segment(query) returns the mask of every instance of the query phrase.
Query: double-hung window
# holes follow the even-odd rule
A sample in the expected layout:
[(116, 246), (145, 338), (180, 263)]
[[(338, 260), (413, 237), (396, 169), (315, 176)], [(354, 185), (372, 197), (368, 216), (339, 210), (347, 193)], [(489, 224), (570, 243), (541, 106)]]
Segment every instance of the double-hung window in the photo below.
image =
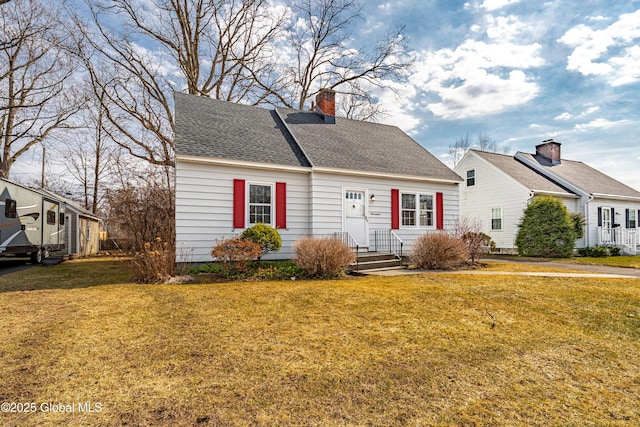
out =
[(414, 226), (423, 227), (432, 227), (434, 224), (434, 198), (432, 194), (406, 193), (402, 193), (401, 198), (401, 212), (402, 226), (410, 227)]
[(475, 169), (470, 169), (472, 170), (467, 170), (466, 175), (466, 183), (467, 187), (474, 186), (475, 184)]
[(491, 230), (502, 230), (502, 210), (501, 206), (496, 208), (492, 208), (491, 211)]
[(272, 214), (273, 210), (272, 201), (273, 200), (272, 193), (272, 185), (253, 184), (249, 184), (249, 223), (252, 224), (263, 223), (269, 225), (272, 223)]

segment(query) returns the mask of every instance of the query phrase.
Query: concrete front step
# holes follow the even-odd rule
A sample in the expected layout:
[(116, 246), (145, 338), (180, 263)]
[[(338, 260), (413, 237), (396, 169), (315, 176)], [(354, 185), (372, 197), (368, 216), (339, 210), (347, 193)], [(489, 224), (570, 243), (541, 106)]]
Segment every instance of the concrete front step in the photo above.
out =
[(401, 261), (392, 254), (378, 253), (373, 252), (371, 253), (358, 253), (358, 262), (350, 265), (349, 268), (353, 271), (357, 271), (379, 269), (402, 267)]

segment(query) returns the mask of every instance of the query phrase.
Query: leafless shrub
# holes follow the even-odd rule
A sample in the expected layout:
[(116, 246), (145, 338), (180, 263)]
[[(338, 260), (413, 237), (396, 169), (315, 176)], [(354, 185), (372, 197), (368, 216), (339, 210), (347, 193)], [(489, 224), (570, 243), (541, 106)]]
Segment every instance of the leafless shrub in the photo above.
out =
[(175, 251), (170, 242), (163, 242), (161, 238), (157, 237), (152, 243), (148, 242), (144, 244), (141, 252), (137, 253), (131, 263), (135, 280), (141, 283), (164, 283), (170, 278), (175, 275)]
[(474, 265), (478, 257), (488, 253), (495, 248), (495, 244), (492, 240), (490, 236), (482, 232), (482, 222), (476, 218), (472, 219), (467, 217), (462, 217), (454, 224), (453, 233), (455, 237), (461, 238), (466, 245), (470, 263)]
[(262, 255), (262, 247), (258, 244), (249, 239), (242, 238), (236, 237), (218, 240), (213, 248), (211, 254), (221, 265), (224, 273), (228, 275), (231, 271), (242, 272), (246, 272), (249, 261), (253, 260)]
[(294, 263), (300, 268), (304, 270), (307, 275), (314, 277), (338, 277), (343, 273), (346, 266), (355, 261), (356, 257), (352, 250), (343, 242), (334, 238), (303, 238), (296, 241), (294, 245), (294, 250), (295, 256)]
[(464, 263), (467, 258), (468, 254), (466, 246), (462, 239), (443, 233), (434, 233), (430, 234), (425, 234), (417, 238), (414, 244), (411, 256), (411, 260), (417, 268), (435, 270), (450, 270), (458, 268)]

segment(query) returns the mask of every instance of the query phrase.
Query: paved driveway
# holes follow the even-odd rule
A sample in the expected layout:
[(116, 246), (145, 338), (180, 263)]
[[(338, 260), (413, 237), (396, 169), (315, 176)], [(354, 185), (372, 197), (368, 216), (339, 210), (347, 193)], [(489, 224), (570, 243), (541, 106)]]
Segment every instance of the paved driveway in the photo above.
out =
[(35, 266), (35, 265), (31, 263), (28, 257), (23, 258), (19, 257), (0, 257), (0, 276), (17, 272), (31, 268)]

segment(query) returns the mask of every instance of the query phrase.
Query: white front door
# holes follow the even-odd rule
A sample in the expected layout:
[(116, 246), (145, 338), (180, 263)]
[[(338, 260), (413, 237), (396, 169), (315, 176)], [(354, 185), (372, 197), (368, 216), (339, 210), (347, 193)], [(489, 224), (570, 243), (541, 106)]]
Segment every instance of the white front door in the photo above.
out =
[(366, 192), (362, 190), (350, 190), (346, 189), (343, 194), (344, 212), (344, 230), (352, 235), (359, 247), (368, 247), (369, 243), (368, 238), (368, 228), (366, 206)]
[(602, 237), (603, 243), (611, 243), (613, 240), (612, 226), (611, 209), (607, 207), (602, 207), (601, 211), (602, 213)]

